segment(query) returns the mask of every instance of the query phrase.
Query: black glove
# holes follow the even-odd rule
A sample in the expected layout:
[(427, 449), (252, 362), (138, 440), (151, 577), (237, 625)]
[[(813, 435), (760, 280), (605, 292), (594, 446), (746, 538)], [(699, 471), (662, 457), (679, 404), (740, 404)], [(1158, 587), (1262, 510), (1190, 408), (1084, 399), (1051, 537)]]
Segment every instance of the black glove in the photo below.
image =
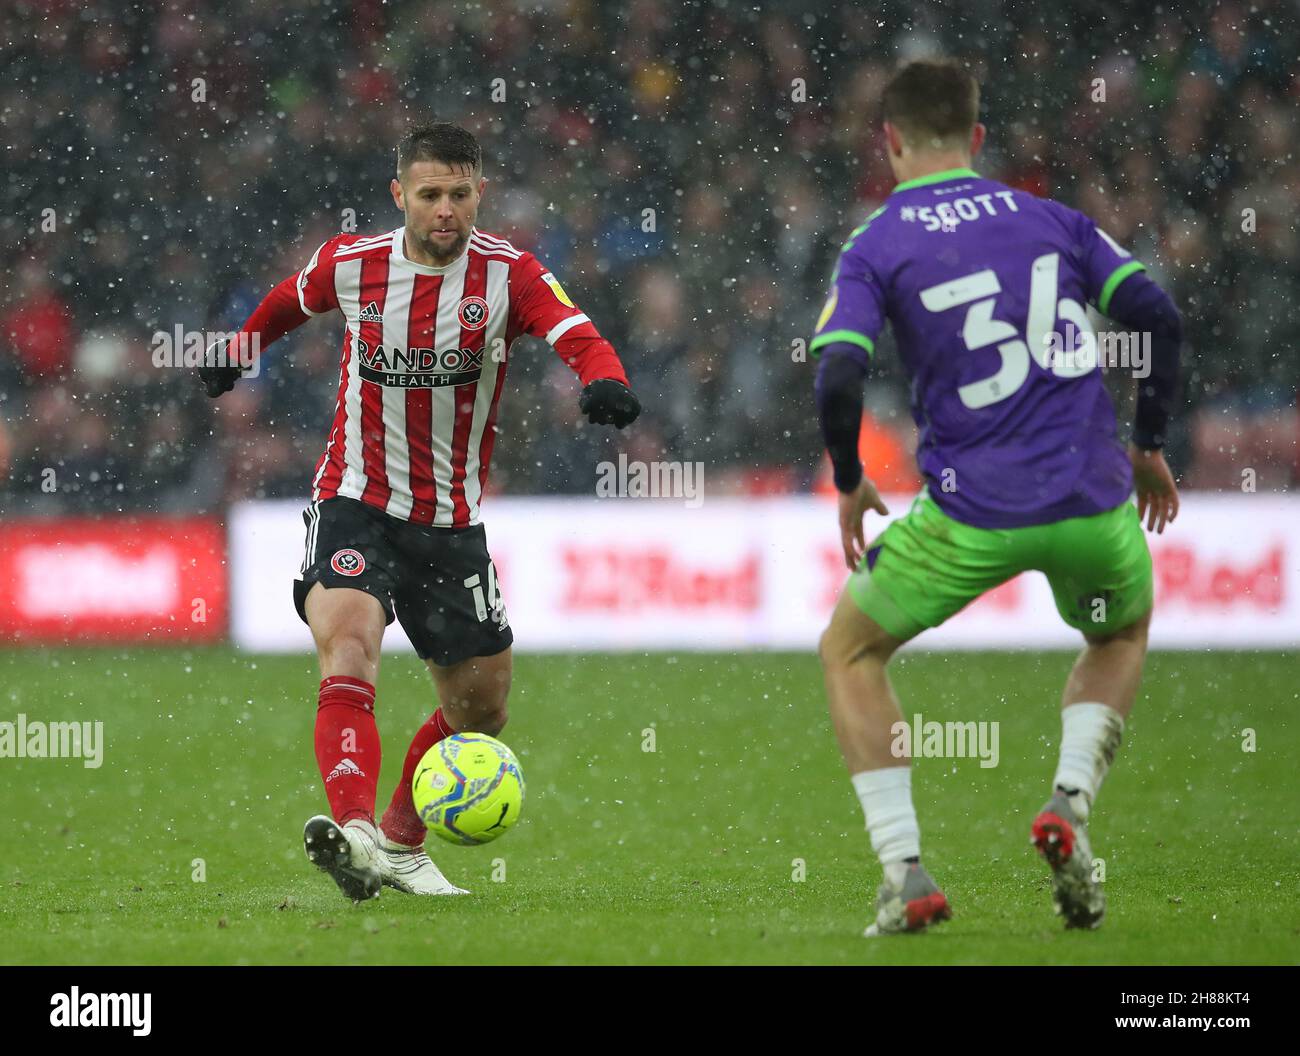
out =
[(208, 348), (205, 354), (205, 365), (198, 368), (197, 372), (209, 397), (216, 398), (231, 390), (243, 372), (239, 365), (225, 365), (227, 358), (225, 352), (228, 345), (224, 342), (217, 342)]
[(640, 412), (640, 403), (630, 388), (612, 379), (597, 379), (589, 383), (582, 391), (579, 401), (580, 411), (586, 415), (590, 424), (612, 424), (621, 429), (635, 421)]

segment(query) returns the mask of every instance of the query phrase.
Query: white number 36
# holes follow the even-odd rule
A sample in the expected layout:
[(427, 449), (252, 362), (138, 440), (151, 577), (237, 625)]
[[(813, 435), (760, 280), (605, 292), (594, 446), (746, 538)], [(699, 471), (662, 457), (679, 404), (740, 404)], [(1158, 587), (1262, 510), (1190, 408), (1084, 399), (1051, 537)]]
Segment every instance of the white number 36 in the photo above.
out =
[(1096, 364), (1087, 357), (1052, 356), (1050, 340), (1058, 317), (1072, 323), (1077, 333), (1091, 333), (1091, 326), (1084, 307), (1070, 297), (1057, 300), (1059, 253), (1051, 253), (1039, 257), (1033, 262), (1026, 330), (1023, 338), (1012, 324), (992, 318), (997, 294), (1002, 291), (996, 273), (990, 268), (922, 290), (920, 296), (925, 309), (936, 313), (969, 304), (961, 334), (969, 351), (996, 344), (1002, 359), (1000, 369), (990, 377), (958, 387), (958, 394), (964, 405), (975, 410), (1009, 398), (1028, 378), (1030, 358), (1058, 377), (1071, 378), (1089, 373)]

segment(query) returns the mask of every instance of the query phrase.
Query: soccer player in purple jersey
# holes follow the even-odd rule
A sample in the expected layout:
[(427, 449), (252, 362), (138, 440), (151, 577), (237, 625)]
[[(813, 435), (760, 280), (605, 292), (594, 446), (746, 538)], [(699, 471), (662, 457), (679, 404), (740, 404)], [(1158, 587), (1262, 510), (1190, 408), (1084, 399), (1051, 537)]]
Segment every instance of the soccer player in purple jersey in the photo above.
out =
[[(832, 719), (884, 876), (868, 935), (918, 930), (952, 915), (946, 897), (920, 863), (919, 830), (911, 795), (909, 760), (892, 754), (893, 724), (904, 721), (885, 669), (897, 647), (1015, 575), (1031, 569), (1047, 574), (1061, 618), (1081, 632), (1086, 643), (1063, 689), (1061, 753), (1049, 800), (1032, 824), (1032, 839), (1052, 869), (1054, 902), (1067, 927), (1097, 927), (1104, 913), (1104, 896), (1093, 870), (1085, 822), (1115, 753), (1142, 674), (1152, 602), (1151, 560), (1141, 526), (1160, 532), (1178, 513), (1178, 493), (1161, 451), (1178, 374), (1181, 321), (1174, 304), (1123, 248), (1077, 211), (979, 176), (970, 166), (984, 139), (975, 79), (954, 61), (910, 63), (893, 77), (883, 96), (884, 129), (897, 185), (885, 203), (854, 231), (842, 250), (810, 350), (820, 356), (815, 392), (838, 491), (841, 539), (851, 576), (819, 645)], [(888, 512), (857, 458), (863, 387), (879, 333), (888, 320), (910, 383), (924, 488), (907, 515), (891, 523), (868, 547), (863, 541), (865, 511)], [(1085, 304), (1150, 338), (1150, 373), (1140, 383), (1132, 443), (1121, 444)]]

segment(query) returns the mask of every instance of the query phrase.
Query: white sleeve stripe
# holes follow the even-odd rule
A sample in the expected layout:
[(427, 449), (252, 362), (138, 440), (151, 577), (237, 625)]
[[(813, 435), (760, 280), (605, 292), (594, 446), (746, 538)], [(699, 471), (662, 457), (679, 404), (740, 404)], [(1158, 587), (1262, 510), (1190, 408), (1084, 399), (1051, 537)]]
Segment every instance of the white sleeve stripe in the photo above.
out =
[(305, 303), (304, 292), (306, 282), (305, 277), (305, 270), (298, 275), (297, 292), (300, 308), (304, 314), (315, 317), (320, 314), (308, 308)]
[(505, 256), (512, 260), (520, 259), (522, 254), (482, 241), (476, 234), (470, 238), (470, 245), (484, 254), (491, 255), (500, 255)]
[(551, 329), (544, 339), (553, 346), (557, 340), (574, 327), (582, 323), (591, 321), (587, 315), (579, 313), (563, 320)]
[(472, 228), (472, 236), (480, 239), (488, 244), (495, 245), (511, 253), (517, 253), (521, 252), (508, 241), (481, 231), (476, 228)]
[[(340, 260), (346, 257), (357, 255), (387, 246), (396, 251), (398, 241), (395, 236), (397, 232), (382, 235), (360, 240), (336, 251), (334, 256), (334, 260)], [(399, 228), (398, 232), (405, 230)]]
[(307, 274), (316, 266), (321, 251), (329, 242), (321, 244), (313, 255), (307, 266), (299, 273), (296, 285), (300, 308), (307, 316), (316, 316), (321, 314), (310, 309), (305, 305), (304, 292)]

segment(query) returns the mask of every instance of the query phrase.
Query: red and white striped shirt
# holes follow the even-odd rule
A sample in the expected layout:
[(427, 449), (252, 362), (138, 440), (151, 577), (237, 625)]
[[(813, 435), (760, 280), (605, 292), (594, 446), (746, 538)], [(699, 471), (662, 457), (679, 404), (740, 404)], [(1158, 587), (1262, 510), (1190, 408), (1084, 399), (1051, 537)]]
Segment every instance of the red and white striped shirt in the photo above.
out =
[(338, 309), (345, 321), (337, 404), (327, 443), (313, 478), (313, 500), (342, 496), (362, 500), (404, 521), (446, 527), (476, 525), (497, 430), (497, 414), (512, 342), (523, 333), (546, 339), (585, 383), (602, 377), (628, 383), (616, 352), (568, 297), (554, 276), (530, 253), (516, 249), (507, 240), (473, 229), (463, 256), (445, 267), (429, 267), (406, 259), (403, 228), (377, 236), (339, 235), (321, 245), (303, 271), (279, 284), (242, 328), (260, 334), (261, 348), (311, 317)]

